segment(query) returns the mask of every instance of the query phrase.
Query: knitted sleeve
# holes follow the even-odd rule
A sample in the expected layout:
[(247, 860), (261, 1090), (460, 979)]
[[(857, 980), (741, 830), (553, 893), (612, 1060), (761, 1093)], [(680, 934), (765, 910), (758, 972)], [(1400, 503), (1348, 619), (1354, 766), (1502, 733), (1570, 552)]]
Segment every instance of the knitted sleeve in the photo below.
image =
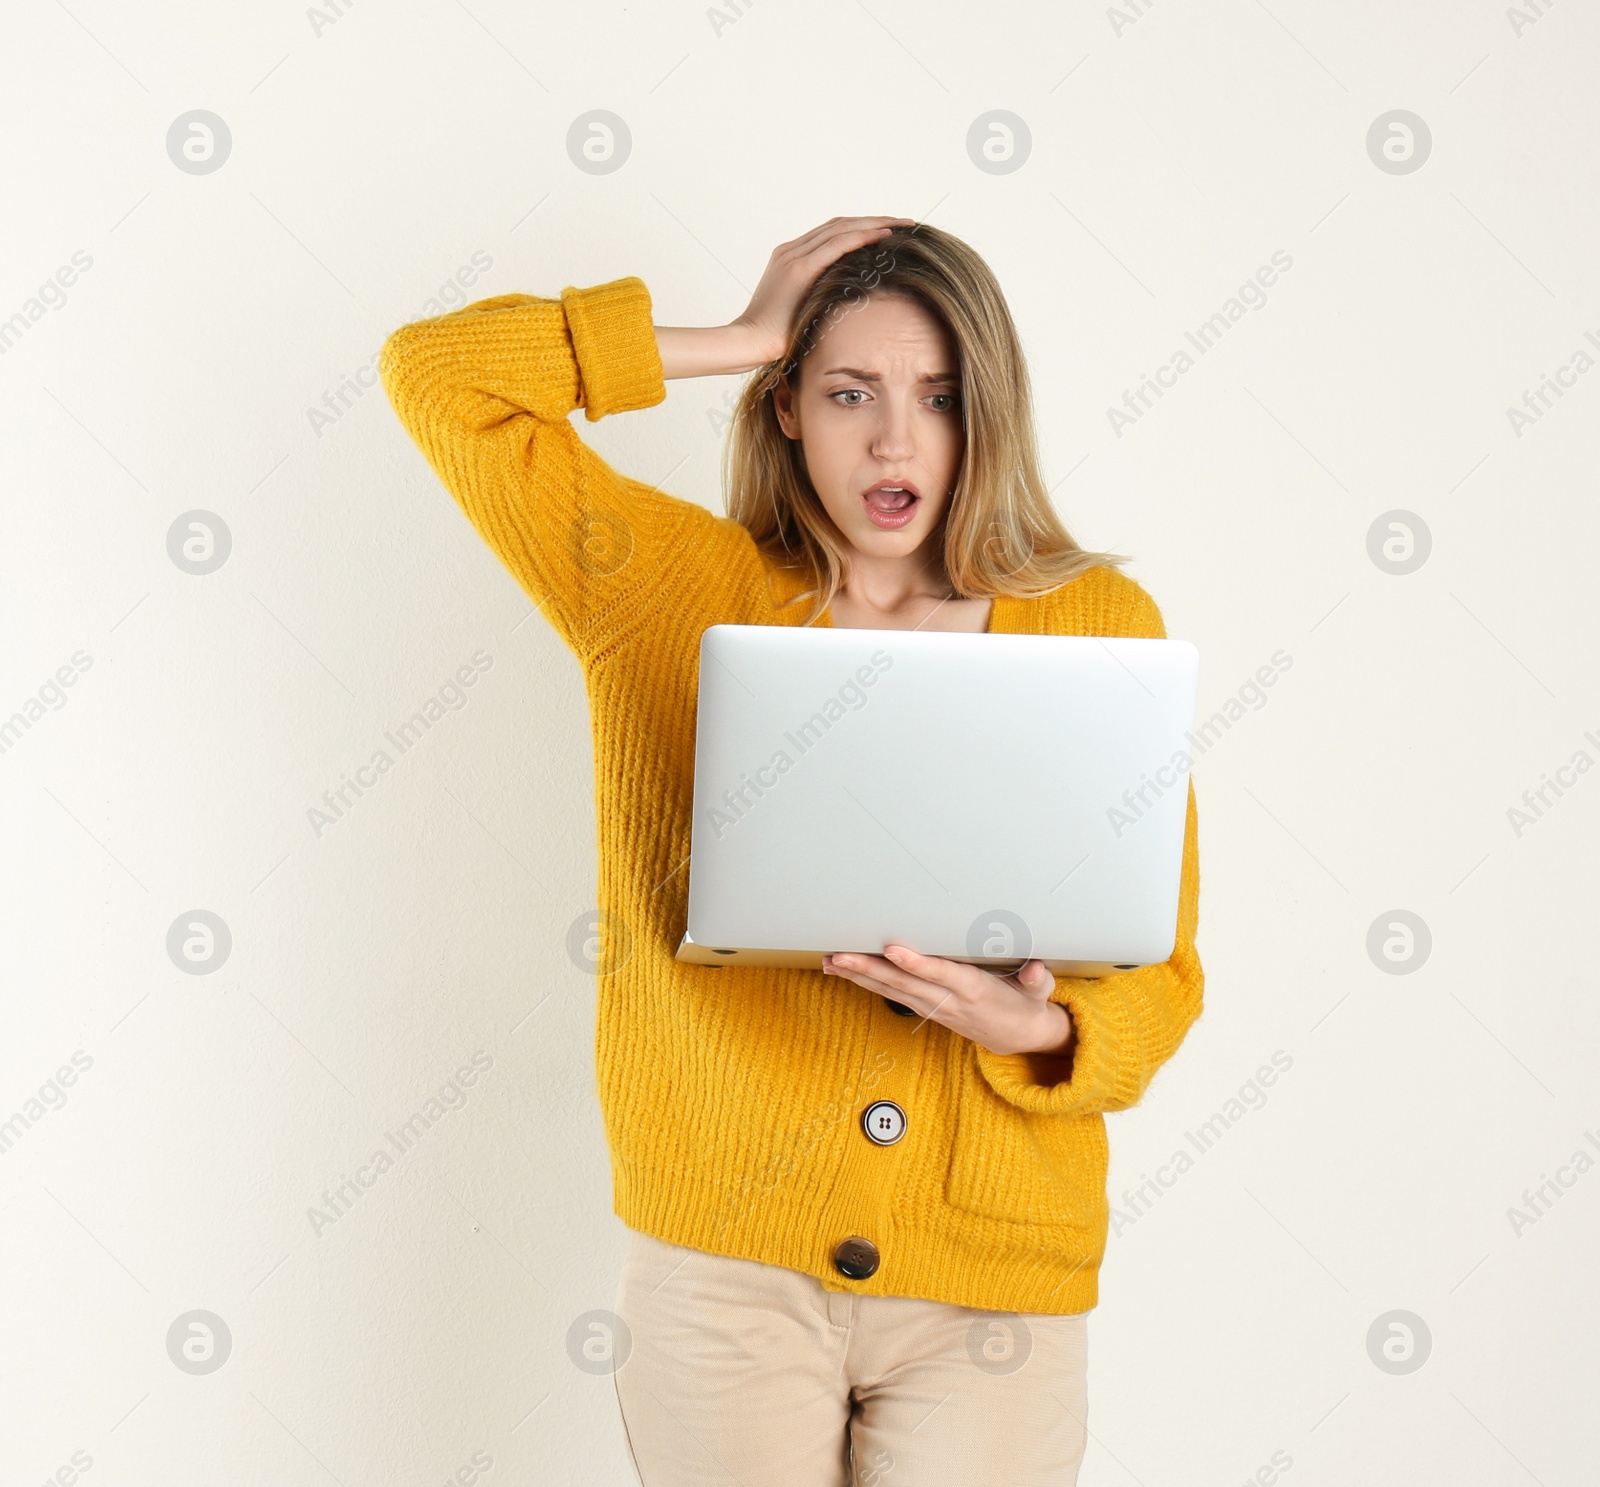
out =
[[(1028, 1054), (999, 1055), (977, 1045), (976, 1060), (987, 1082), (999, 1096), (1024, 1110), (1041, 1114), (1081, 1115), (1123, 1109), (1138, 1103), (1158, 1068), (1171, 1057), (1202, 1010), (1204, 974), (1195, 946), (1199, 907), (1198, 822), (1193, 778), (1189, 782), (1174, 952), (1167, 961), (1102, 978), (1059, 977), (1050, 999), (1066, 1006), (1076, 1030), (1076, 1045), (1068, 1059)], [(1165, 629), (1156, 605), (1139, 589), (1126, 633), (1165, 639)]]
[(691, 504), (620, 475), (580, 440), (568, 417), (581, 406), (588, 420), (661, 403), (666, 395), (647, 288), (639, 278), (629, 277), (587, 288), (565, 288), (558, 299), (506, 293), (440, 316), (408, 324), (391, 333), (380, 350), (379, 373), (397, 415), (439, 478), (495, 554), (580, 657), (597, 649), (638, 611)]

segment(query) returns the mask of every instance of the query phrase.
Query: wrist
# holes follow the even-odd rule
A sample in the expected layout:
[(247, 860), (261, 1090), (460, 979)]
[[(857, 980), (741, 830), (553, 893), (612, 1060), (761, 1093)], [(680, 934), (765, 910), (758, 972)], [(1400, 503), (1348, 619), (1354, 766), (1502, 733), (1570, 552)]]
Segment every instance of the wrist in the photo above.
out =
[(782, 358), (787, 350), (787, 339), (779, 339), (775, 344), (770, 332), (762, 327), (737, 319), (720, 328), (726, 335), (728, 347), (740, 362), (739, 371), (750, 371)]
[(772, 358), (763, 354), (768, 349), (759, 332), (751, 327), (734, 322), (723, 327), (654, 327), (658, 352), (661, 358), (664, 380), (733, 374), (751, 371)]
[(1076, 1041), (1076, 1030), (1074, 1022), (1066, 1007), (1054, 1001), (1047, 1001), (1042, 1004), (1043, 1026), (1037, 1043), (1026, 1051), (1040, 1056), (1066, 1058), (1072, 1054)]

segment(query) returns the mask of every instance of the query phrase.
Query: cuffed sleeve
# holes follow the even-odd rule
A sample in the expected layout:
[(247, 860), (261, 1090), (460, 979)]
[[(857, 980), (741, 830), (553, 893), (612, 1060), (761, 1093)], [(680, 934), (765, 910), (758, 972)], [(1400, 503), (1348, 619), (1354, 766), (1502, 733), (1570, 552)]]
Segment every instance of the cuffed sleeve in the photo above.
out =
[(1098, 979), (1059, 977), (1051, 998), (1066, 1006), (1076, 1029), (1076, 1045), (1069, 1060), (1021, 1054), (999, 1055), (981, 1047), (976, 1050), (980, 1071), (997, 1094), (1022, 1109), (1041, 1114), (1075, 1115), (1124, 1109), (1139, 1101), (1158, 1068), (1174, 1053), (1202, 1009), (1204, 976), (1195, 945), (1199, 892), (1196, 803), (1192, 778), (1189, 783), (1178, 920), (1173, 955), (1165, 962)]
[(491, 430), (523, 412), (544, 423), (564, 422), (573, 410), (583, 406), (590, 422), (610, 413), (652, 406), (665, 398), (663, 371), (655, 343), (651, 299), (643, 280), (631, 276), (588, 288), (566, 288), (558, 299), (515, 293), (490, 297), (435, 318), (410, 323), (391, 332), (380, 352), (379, 375), (403, 425), (423, 445), (452, 429), (473, 433)]
[(567, 288), (561, 298), (580, 375), (579, 400), (590, 423), (610, 414), (653, 406), (665, 398), (663, 370), (655, 338), (650, 297), (641, 280), (630, 277), (586, 289)]

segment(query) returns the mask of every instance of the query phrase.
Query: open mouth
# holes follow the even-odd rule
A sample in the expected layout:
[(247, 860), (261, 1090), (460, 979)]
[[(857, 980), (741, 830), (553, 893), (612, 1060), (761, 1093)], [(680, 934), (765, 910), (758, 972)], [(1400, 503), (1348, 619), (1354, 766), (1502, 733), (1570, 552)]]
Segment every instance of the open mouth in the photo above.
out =
[(920, 501), (920, 495), (913, 484), (906, 482), (880, 481), (863, 493), (863, 500), (867, 517), (878, 527), (891, 530), (903, 527), (913, 520)]

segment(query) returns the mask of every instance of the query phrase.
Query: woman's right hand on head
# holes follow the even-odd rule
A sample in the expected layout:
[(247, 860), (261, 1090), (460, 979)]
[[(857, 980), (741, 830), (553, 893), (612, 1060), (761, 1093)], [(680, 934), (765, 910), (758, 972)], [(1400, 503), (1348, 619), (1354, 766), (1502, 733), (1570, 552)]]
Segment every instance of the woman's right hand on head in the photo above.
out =
[(842, 255), (878, 240), (894, 226), (915, 226), (914, 219), (885, 216), (837, 217), (776, 248), (746, 310), (731, 323), (750, 335), (755, 357), (763, 362), (777, 360), (787, 352), (795, 313), (818, 275)]

